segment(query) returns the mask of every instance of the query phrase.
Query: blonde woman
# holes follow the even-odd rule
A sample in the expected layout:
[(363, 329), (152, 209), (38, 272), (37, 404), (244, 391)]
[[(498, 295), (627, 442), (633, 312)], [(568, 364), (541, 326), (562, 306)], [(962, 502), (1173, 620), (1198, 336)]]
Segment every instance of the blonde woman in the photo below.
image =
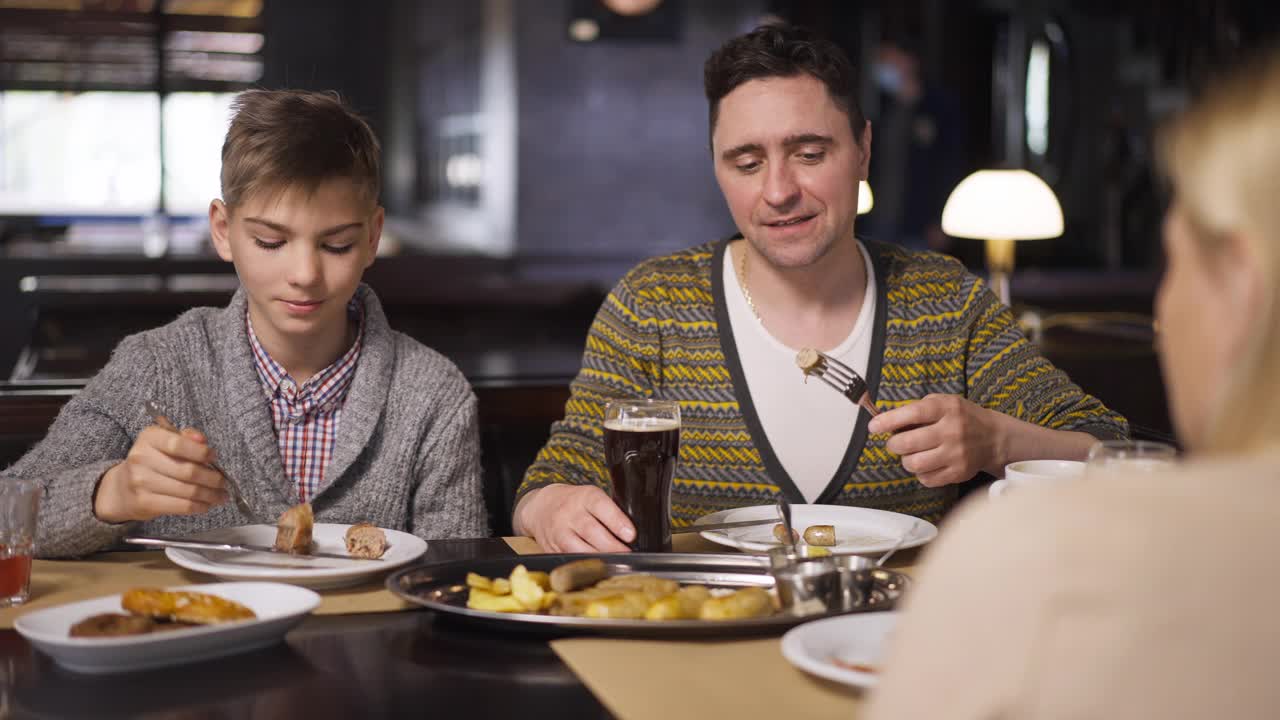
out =
[(898, 627), (870, 708), (874, 718), (1127, 718), (1280, 717), (1280, 567), (1273, 552), (1280, 544), (1280, 323), (1275, 302), (1280, 280), (1280, 205), (1273, 190), (1280, 177), (1280, 52), (1273, 51), (1216, 85), (1161, 135), (1160, 153), (1175, 194), (1163, 227), (1168, 266), (1157, 300), (1159, 346), (1173, 419), (1191, 459), (1168, 476), (1107, 478), (1047, 492), (1023, 493), (962, 509), (927, 558)]

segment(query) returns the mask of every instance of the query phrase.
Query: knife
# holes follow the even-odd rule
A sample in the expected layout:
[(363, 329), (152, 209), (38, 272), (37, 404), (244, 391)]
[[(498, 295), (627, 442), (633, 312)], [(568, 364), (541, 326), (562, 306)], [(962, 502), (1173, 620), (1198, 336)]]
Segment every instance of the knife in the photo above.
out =
[(677, 528), (672, 528), (672, 534), (695, 532), (713, 531), (770, 524), (777, 524), (778, 518), (765, 518), (762, 519), (702, 524), (695, 524), (688, 526)]
[(279, 551), (270, 546), (239, 543), (228, 543), (182, 538), (142, 537), (123, 537), (125, 543), (153, 547), (172, 547), (176, 548), (241, 552), (256, 552), (274, 554), (298, 560), (317, 559), (370, 560), (382, 562), (383, 558), (368, 558), (336, 553), (314, 551), (304, 554)]

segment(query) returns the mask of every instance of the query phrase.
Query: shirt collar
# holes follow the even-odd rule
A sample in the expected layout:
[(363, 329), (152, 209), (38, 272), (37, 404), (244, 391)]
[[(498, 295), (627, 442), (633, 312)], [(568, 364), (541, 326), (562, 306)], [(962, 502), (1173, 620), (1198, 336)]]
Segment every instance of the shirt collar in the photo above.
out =
[(283, 367), (272, 359), (256, 335), (246, 306), (245, 321), (255, 367), (268, 400), (282, 394), (291, 400), (309, 396), (314, 406), (323, 406), (344, 397), (351, 384), (362, 348), (365, 323), (363, 303), (358, 292), (347, 305), (348, 316), (357, 322), (357, 335), (351, 347), (337, 360), (319, 372), (299, 387)]

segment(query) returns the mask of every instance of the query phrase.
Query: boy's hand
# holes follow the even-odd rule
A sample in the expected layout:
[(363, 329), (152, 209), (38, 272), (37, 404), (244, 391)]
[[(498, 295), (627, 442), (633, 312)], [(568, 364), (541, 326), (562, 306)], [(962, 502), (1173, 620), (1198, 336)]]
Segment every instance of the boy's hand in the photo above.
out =
[(213, 452), (202, 433), (189, 428), (176, 432), (153, 425), (143, 430), (131, 448), (125, 460), (107, 471), (102, 478), (93, 501), (95, 515), (104, 522), (144, 521), (163, 515), (191, 515), (204, 513), (228, 500), (222, 475), (205, 464), (213, 460)]

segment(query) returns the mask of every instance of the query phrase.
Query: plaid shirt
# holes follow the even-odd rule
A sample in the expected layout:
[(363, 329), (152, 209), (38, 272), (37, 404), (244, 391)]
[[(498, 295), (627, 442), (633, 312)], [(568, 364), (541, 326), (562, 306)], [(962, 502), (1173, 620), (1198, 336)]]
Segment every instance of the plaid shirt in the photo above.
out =
[(362, 307), (354, 298), (347, 310), (359, 323), (356, 341), (344, 355), (300, 386), (288, 374), (285, 369), (273, 360), (259, 342), (246, 312), (246, 323), (256, 367), (269, 403), (285, 475), (298, 487), (298, 502), (309, 502), (324, 479), (324, 473), (334, 449), (343, 406), (355, 372), (361, 351), (364, 325)]

